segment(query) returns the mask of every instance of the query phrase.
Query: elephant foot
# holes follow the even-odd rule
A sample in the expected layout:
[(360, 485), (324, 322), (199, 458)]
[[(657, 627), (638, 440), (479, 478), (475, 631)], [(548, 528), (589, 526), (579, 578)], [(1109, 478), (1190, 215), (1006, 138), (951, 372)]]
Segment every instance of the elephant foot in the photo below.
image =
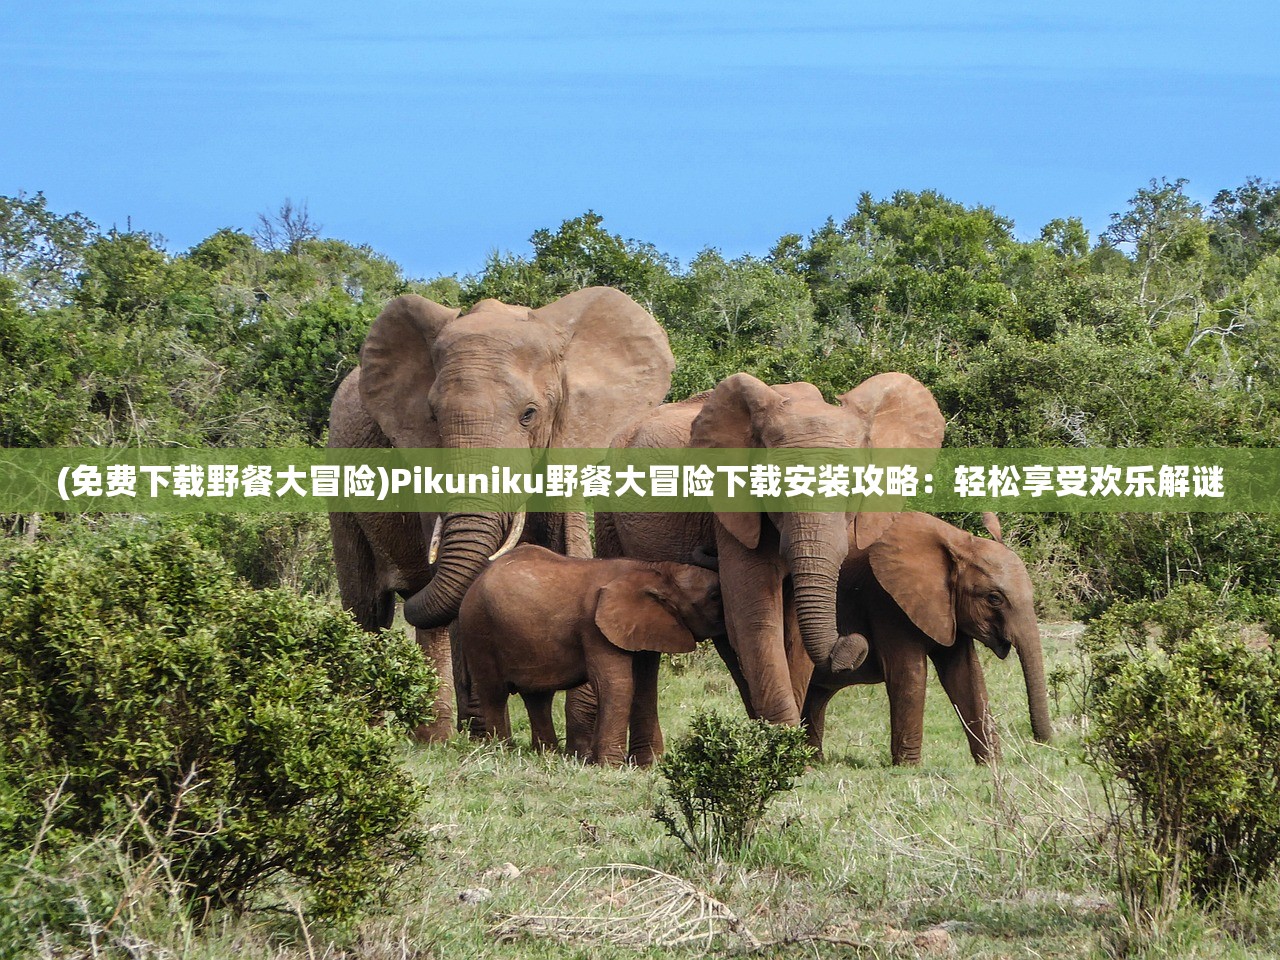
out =
[(413, 732), (413, 739), (420, 743), (433, 743), (445, 741), (454, 733), (454, 722), (452, 716), (441, 718), (429, 724), (418, 725)]
[(651, 749), (645, 749), (630, 754), (627, 759), (628, 764), (637, 767), (648, 767), (653, 765), (661, 754)]
[(473, 717), (460, 721), (457, 725), (457, 729), (461, 732), (467, 734), (469, 740), (474, 741), (484, 740), (486, 736), (482, 717)]
[(867, 639), (859, 633), (850, 633), (839, 637), (831, 652), (828, 667), (834, 674), (841, 671), (854, 670), (861, 666), (868, 654), (869, 648)]
[(593, 754), (589, 761), (593, 765), (606, 768), (618, 769), (626, 765), (626, 757), (620, 752), (612, 753)]
[(977, 765), (987, 766), (997, 762), (1001, 759), (999, 746), (994, 744), (986, 747), (970, 751), (974, 761)]

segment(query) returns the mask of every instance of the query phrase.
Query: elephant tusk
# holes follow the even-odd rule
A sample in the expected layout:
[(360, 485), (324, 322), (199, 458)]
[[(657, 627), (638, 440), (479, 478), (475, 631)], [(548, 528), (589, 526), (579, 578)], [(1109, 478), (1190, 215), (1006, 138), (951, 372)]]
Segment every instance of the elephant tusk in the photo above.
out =
[(513, 519), (511, 529), (505, 541), (497, 551), (489, 557), (490, 561), (495, 560), (508, 552), (515, 547), (519, 540), (524, 528), (526, 516), (525, 512), (521, 511), (516, 513)]
[(443, 516), (437, 516), (433, 529), (428, 552), (428, 564), (434, 565), (437, 559), (442, 536), (443, 522)]

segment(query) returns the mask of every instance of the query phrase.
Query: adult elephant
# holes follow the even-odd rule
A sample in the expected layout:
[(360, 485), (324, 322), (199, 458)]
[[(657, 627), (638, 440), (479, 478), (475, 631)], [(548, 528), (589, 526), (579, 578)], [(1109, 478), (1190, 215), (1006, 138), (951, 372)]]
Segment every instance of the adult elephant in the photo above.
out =
[[(644, 309), (618, 290), (586, 288), (536, 310), (485, 299), (464, 313), (412, 294), (393, 299), (375, 319), (361, 349), (360, 365), (341, 384), (331, 405), (330, 448), (503, 448), (604, 447), (636, 412), (658, 405), (668, 389), (674, 363), (664, 331)], [(417, 629), (418, 642), (441, 676), (434, 723), (418, 734), (426, 740), (447, 737), (453, 730), (453, 679), (448, 629), (468, 588), (490, 559), (522, 538), (570, 555), (590, 556), (590, 545), (581, 516), (542, 516), (525, 530), (523, 514), (457, 513), (443, 515), (402, 513), (330, 514), (341, 600), (366, 630), (390, 626), (397, 596), (405, 597), (404, 618)], [(428, 558), (435, 533), (440, 536), (434, 564)]]
[(1034, 738), (1045, 743), (1051, 738), (1041, 643), (1030, 578), (1022, 561), (1002, 541), (999, 523), (994, 514), (984, 514), (984, 522), (993, 539), (974, 536), (930, 515), (909, 512), (889, 516), (891, 523), (879, 538), (865, 548), (853, 543), (840, 575), (838, 629), (868, 637), (870, 654), (858, 669), (835, 672), (819, 667), (811, 678), (802, 714), (812, 744), (821, 754), (827, 704), (836, 691), (853, 684), (885, 683), (890, 703), (891, 754), (894, 764), (920, 763), (928, 660), (932, 660), (944, 689), (963, 723), (974, 761), (984, 764), (995, 757), (999, 746), (990, 720), (987, 690), (974, 641), (987, 645), (1001, 660), (1016, 650), (1022, 665)]
[[(726, 612), (727, 638), (716, 645), (734, 677), (750, 716), (796, 725), (815, 663), (837, 673), (857, 667), (867, 654), (864, 637), (836, 632), (836, 589), (839, 572), (847, 554), (849, 514), (842, 512), (715, 513), (711, 514), (597, 514), (597, 551), (602, 555), (700, 564), (716, 554)], [(622, 431), (613, 445), (626, 447), (783, 448), (938, 448), (946, 424), (929, 389), (905, 374), (889, 373), (873, 377), (829, 405), (815, 386), (804, 382), (772, 386), (741, 372), (722, 381), (711, 391), (680, 403), (664, 405)], [(865, 514), (859, 520), (872, 536), (876, 514)]]

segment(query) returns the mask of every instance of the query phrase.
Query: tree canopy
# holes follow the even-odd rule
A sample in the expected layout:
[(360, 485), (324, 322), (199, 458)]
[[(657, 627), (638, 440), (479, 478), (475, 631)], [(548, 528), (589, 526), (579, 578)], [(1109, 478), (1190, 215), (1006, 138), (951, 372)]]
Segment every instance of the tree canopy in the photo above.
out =
[[(671, 400), (702, 391), (740, 369), (772, 382), (808, 380), (833, 398), (874, 373), (901, 369), (932, 388), (948, 420), (948, 445), (1274, 445), (1280, 434), (1280, 185), (1253, 177), (1202, 205), (1188, 196), (1185, 180), (1158, 179), (1141, 186), (1096, 240), (1072, 215), (1055, 218), (1025, 240), (990, 206), (966, 206), (931, 190), (859, 197), (850, 214), (780, 238), (766, 254), (730, 256), (710, 245), (683, 266), (648, 243), (614, 234), (594, 210), (534, 232), (526, 253), (493, 252), (475, 274), (408, 279), (398, 265), (369, 247), (325, 236), (304, 206), (286, 205), (261, 219), (254, 233), (226, 226), (186, 251), (172, 251), (153, 233), (101, 229), (80, 214), (51, 211), (42, 193), (0, 199), (0, 443), (7, 445), (322, 445), (333, 391), (354, 364), (367, 327), (387, 299), (409, 290), (461, 308), (488, 297), (538, 306), (588, 284), (614, 285), (645, 305), (667, 329), (677, 360)], [(1275, 579), (1274, 567), (1259, 562), (1256, 576)]]

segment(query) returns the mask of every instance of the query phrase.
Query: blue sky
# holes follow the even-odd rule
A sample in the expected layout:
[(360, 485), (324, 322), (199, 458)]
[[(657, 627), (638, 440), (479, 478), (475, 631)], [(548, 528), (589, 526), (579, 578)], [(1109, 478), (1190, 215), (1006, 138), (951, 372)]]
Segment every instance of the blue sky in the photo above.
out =
[(478, 270), (491, 249), (525, 252), (531, 232), (595, 208), (611, 231), (650, 242), (686, 263), (703, 246), (762, 255), (783, 232), (803, 232), (851, 212), (859, 194), (932, 187), (960, 201), (992, 205), (1028, 238), (1053, 216), (1081, 216), (1094, 235), (1151, 176), (1185, 177), (1201, 201), (1251, 175), (1280, 178), (1280, 11), (1265, 3), (911, 3), (598, 2), (594, 3), (396, 2), (41, 2), (0, 0), (1, 195), (43, 190), (55, 209), (162, 234), (180, 251), (223, 226), (253, 227), (258, 212), (305, 199), (327, 235), (371, 245), (401, 262), (413, 277)]

